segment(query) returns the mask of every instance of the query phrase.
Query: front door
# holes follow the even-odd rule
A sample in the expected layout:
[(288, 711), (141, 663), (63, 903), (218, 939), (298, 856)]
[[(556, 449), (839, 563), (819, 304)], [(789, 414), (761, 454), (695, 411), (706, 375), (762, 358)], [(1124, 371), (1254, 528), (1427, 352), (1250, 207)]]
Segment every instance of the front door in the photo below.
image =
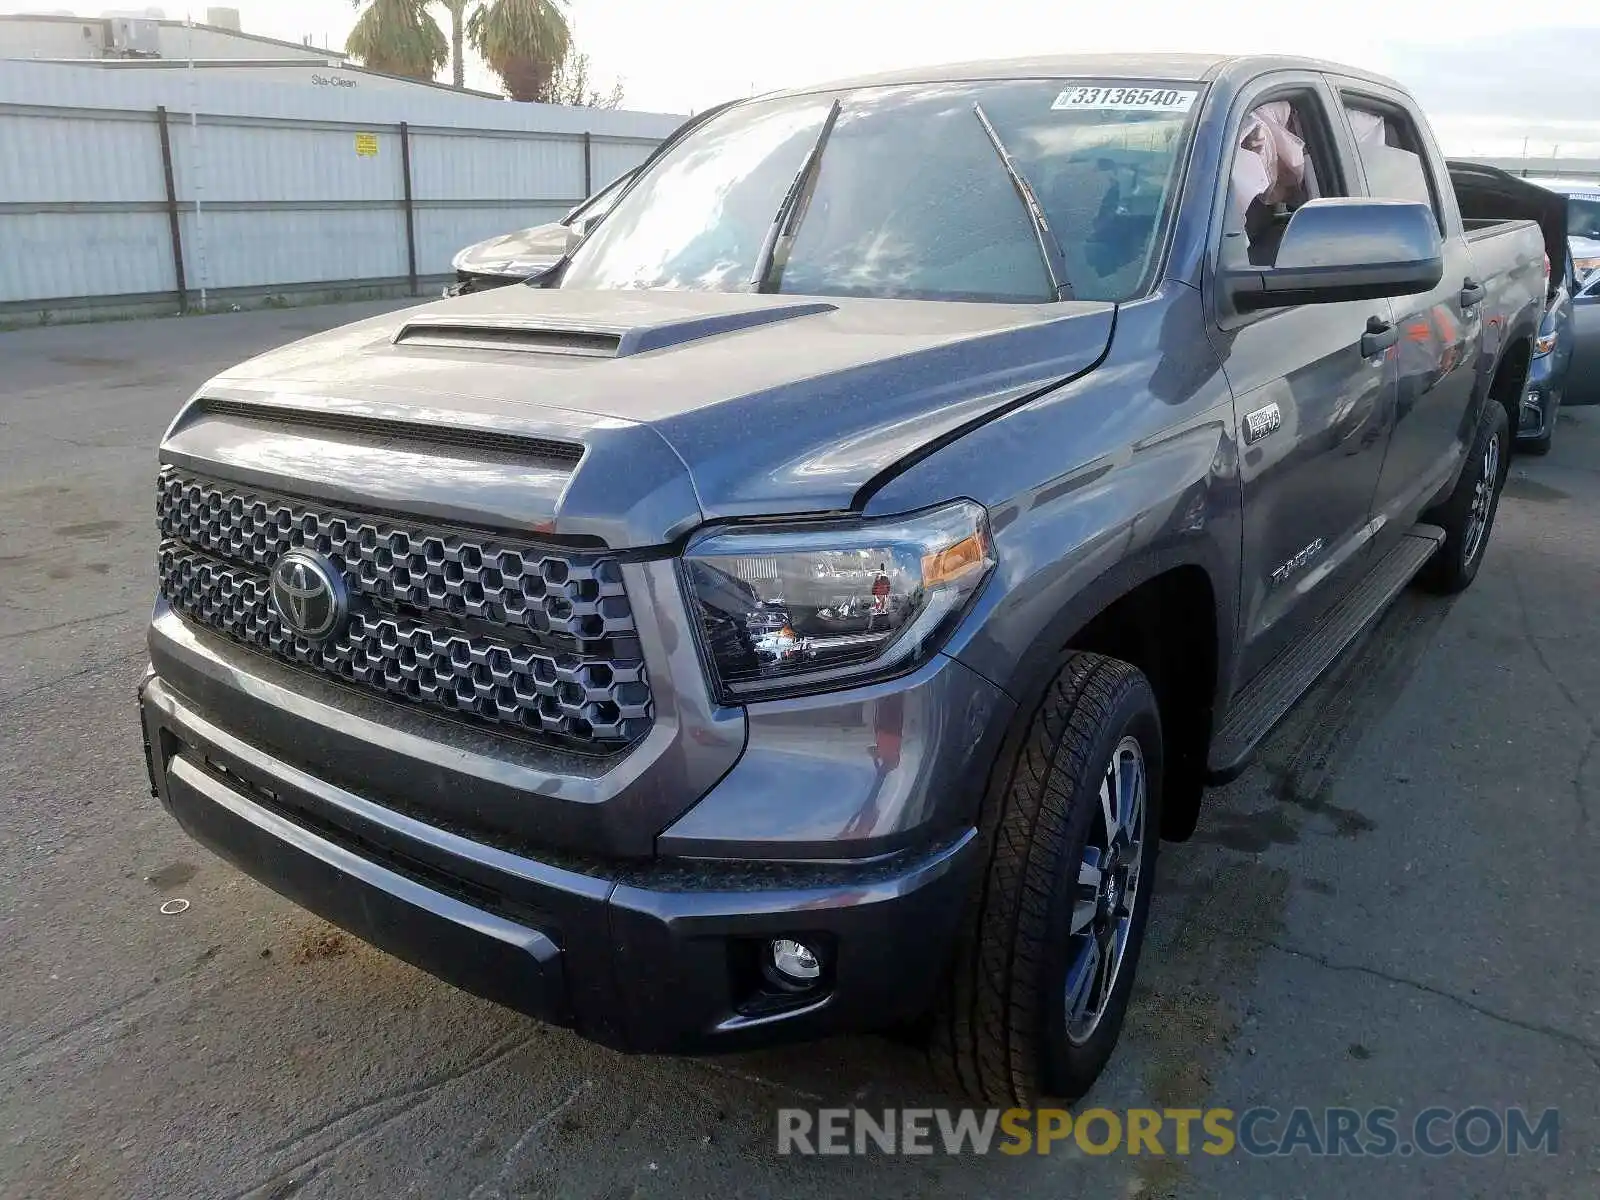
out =
[[(1359, 577), (1367, 560), (1371, 504), (1382, 461), (1393, 396), (1393, 359), (1381, 347), (1368, 354), (1361, 341), (1369, 329), (1386, 330), (1392, 314), (1387, 299), (1302, 306), (1232, 315), (1223, 297), (1215, 337), (1235, 399), (1243, 506), (1240, 676), (1233, 682), (1240, 686), (1298, 637)], [(1230, 179), (1218, 256), (1225, 267), (1241, 256), (1258, 265), (1271, 265), (1280, 233), (1297, 206), (1315, 197), (1351, 195), (1330, 108), (1331, 96), (1319, 77), (1274, 76), (1244, 98), (1234, 117), (1236, 155), (1252, 155), (1255, 161), (1237, 162)]]

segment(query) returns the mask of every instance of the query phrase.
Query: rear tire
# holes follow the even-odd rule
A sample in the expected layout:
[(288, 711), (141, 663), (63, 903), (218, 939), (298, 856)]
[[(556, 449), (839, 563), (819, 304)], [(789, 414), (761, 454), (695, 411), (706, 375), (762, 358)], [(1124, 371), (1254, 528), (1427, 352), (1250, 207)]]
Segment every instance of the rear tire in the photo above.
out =
[(943, 1083), (985, 1105), (1031, 1104), (1041, 1095), (1075, 1101), (1091, 1088), (1114, 1049), (1126, 1012), (1149, 912), (1161, 829), (1162, 739), (1157, 703), (1146, 677), (1129, 664), (1092, 653), (1073, 653), (1052, 682), (983, 817), (988, 860), (958, 939), (951, 980), (930, 1028), (930, 1058)]
[(1490, 537), (1509, 460), (1510, 428), (1505, 408), (1491, 400), (1486, 405), (1457, 485), (1447, 500), (1423, 519), (1444, 527), (1447, 537), (1419, 574), (1418, 581), (1427, 590), (1440, 594), (1457, 594), (1469, 586), (1477, 574)]

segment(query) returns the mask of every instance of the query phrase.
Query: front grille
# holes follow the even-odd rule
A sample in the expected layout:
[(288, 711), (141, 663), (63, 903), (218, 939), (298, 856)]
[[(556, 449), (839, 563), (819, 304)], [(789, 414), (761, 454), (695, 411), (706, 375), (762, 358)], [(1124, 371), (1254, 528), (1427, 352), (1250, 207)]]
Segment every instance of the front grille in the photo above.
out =
[[(349, 682), (472, 720), (567, 745), (611, 752), (636, 740), (648, 729), (654, 712), (631, 608), (616, 560), (482, 533), (404, 522), (189, 477), (168, 466), (159, 477), (157, 512), (162, 541), (158, 561), (161, 595), (187, 618), (243, 643)], [(296, 636), (280, 620), (270, 598), (269, 574), (280, 555), (296, 547), (321, 553), (342, 572), (353, 610), (344, 628), (319, 643)]]

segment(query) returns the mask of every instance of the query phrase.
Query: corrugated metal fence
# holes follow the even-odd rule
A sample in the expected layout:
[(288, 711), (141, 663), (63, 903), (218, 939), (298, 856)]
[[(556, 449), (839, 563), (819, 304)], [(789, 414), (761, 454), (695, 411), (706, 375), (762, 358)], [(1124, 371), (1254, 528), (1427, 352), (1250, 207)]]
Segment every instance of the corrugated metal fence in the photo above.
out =
[[(122, 309), (199, 307), (202, 288), (212, 307), (273, 294), (427, 288), (448, 276), (451, 256), (464, 245), (492, 235), (559, 217), (581, 198), (639, 162), (678, 121), (676, 117), (480, 102), (451, 95), (310, 97), (272, 85), (186, 79), (183, 71), (122, 72), (0, 61), (0, 165), (0, 250), (0, 321), (66, 319), (77, 313)], [(42, 87), (26, 88), (30, 72)]]

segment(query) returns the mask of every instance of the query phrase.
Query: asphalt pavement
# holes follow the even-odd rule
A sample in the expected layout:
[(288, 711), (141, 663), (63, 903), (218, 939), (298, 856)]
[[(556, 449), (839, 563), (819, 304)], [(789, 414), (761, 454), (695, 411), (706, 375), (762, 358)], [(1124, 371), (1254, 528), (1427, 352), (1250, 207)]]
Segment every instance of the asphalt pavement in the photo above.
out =
[(912, 1047), (873, 1037), (708, 1061), (627, 1058), (453, 990), (308, 916), (190, 842), (147, 794), (132, 700), (153, 584), (153, 447), (179, 403), (214, 372), (251, 353), (386, 307), (372, 304), (0, 333), (0, 1115), (0, 1195), (23, 1197), (505, 1197), (866, 1196), (1593, 1197), (1600, 1194), (1600, 679), (1600, 409), (1562, 414), (1551, 457), (1515, 461), (1487, 560), (1473, 589), (1451, 603), (1410, 592), (1274, 735), (1256, 767), (1210, 799), (1194, 840), (1164, 849), (1151, 932), (1123, 1045), (1089, 1102), (1107, 1108), (1276, 1108), (1559, 1110), (1556, 1152), (1382, 1156), (1089, 1154), (1068, 1141), (1048, 1156), (801, 1157), (776, 1154), (776, 1110), (858, 1105), (873, 1110), (943, 1103)]

